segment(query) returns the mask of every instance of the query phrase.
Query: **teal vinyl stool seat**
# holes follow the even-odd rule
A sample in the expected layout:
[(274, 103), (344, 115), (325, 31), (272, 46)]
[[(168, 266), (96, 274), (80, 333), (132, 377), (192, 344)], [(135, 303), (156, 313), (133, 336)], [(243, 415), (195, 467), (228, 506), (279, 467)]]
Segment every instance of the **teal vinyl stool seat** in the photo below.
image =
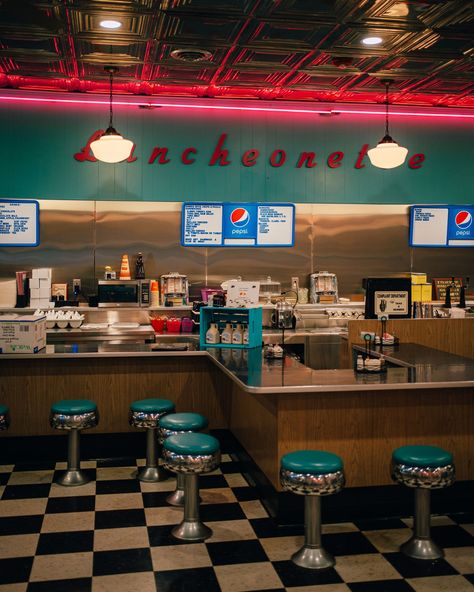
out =
[(156, 434), (159, 420), (165, 415), (175, 411), (174, 403), (167, 399), (149, 398), (135, 401), (130, 405), (129, 416), (129, 424), (134, 427), (146, 429), (146, 464), (137, 474), (138, 479), (145, 482), (157, 482), (167, 478), (160, 469), (158, 460), (160, 456)]
[(430, 490), (451, 486), (455, 479), (455, 468), (452, 454), (444, 449), (433, 446), (411, 445), (398, 448), (392, 452), (391, 471), (392, 479), (398, 483), (415, 489), (415, 503), (413, 536), (399, 548), (401, 552), (414, 559), (431, 560), (442, 558), (444, 554), (443, 550), (431, 539), (430, 528)]
[(85, 473), (80, 469), (80, 441), (79, 439), (80, 431), (95, 427), (98, 423), (99, 419), (99, 415), (96, 403), (92, 401), (84, 399), (77, 399), (73, 400), (61, 400), (52, 404), (50, 412), (50, 426), (55, 429), (68, 431), (68, 453), (67, 470), (57, 478), (56, 483), (66, 486), (78, 486), (86, 483), (90, 480)]
[[(208, 424), (207, 418), (199, 413), (187, 412), (185, 413), (176, 413), (166, 415), (159, 420), (158, 435), (158, 441), (162, 444), (167, 437), (174, 435), (183, 433), (198, 432), (206, 428)], [(165, 500), (171, 505), (180, 507), (184, 506), (184, 475), (178, 472), (176, 489)]]
[(337, 493), (344, 487), (345, 479), (342, 458), (330, 452), (315, 450), (302, 450), (286, 454), (281, 458), (280, 475), (280, 481), (283, 488), (296, 494), (305, 496), (304, 515), (305, 538), (302, 548), (292, 555), (292, 561), (298, 566), (311, 569), (325, 569), (335, 565), (335, 559), (322, 547), (321, 532), (321, 506), (320, 497)]
[(197, 433), (183, 433), (169, 436), (164, 440), (163, 449), (164, 466), (168, 469), (184, 476), (184, 516), (182, 522), (173, 528), (172, 534), (175, 538), (189, 542), (197, 542), (204, 541), (212, 535), (212, 530), (201, 522), (199, 511), (199, 495), (198, 478), (199, 474), (211, 472), (220, 465), (220, 446), (217, 439), (207, 434)]
[(0, 431), (7, 430), (10, 424), (10, 415), (8, 406), (1, 404), (0, 405)]

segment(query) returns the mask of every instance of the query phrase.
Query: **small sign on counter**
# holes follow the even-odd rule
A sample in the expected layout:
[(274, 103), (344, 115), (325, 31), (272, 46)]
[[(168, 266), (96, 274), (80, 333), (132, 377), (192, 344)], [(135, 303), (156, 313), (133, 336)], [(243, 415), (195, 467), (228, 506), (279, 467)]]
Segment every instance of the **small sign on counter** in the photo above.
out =
[(0, 199), (0, 247), (31, 247), (38, 246), (40, 241), (39, 224), (39, 202), (35, 200), (10, 200)]

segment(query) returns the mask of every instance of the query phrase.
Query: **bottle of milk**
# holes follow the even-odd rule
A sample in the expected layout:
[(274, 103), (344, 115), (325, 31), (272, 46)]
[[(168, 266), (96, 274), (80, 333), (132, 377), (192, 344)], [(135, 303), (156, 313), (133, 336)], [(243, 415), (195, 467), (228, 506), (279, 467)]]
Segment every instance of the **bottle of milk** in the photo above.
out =
[(242, 333), (243, 339), (242, 341), (244, 345), (248, 345), (249, 343), (249, 334), (248, 325), (244, 325), (243, 327), (243, 331)]
[(233, 331), (232, 324), (230, 323), (226, 323), (226, 325), (224, 329), (221, 334), (221, 343), (224, 344), (232, 344), (233, 335)]
[(217, 323), (210, 323), (209, 329), (206, 333), (206, 343), (211, 344), (215, 344), (219, 343), (220, 339), (220, 336), (218, 328)]
[(241, 345), (243, 342), (243, 329), (242, 324), (237, 324), (234, 329), (232, 337), (232, 343), (236, 345)]

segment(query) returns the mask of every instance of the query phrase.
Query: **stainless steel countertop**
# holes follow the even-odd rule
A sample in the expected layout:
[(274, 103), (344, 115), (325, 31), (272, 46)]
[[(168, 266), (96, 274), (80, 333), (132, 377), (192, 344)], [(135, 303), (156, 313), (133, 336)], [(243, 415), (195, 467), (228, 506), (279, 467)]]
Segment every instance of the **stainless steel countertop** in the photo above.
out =
[[(449, 388), (474, 387), (474, 360), (411, 344), (402, 344), (393, 349), (388, 359), (399, 366), (389, 368), (385, 374), (358, 374), (351, 369), (321, 370), (312, 370), (288, 355), (282, 360), (264, 360), (261, 348), (241, 349), (210, 348), (205, 351), (190, 350), (186, 351), (153, 351), (154, 344), (128, 344), (84, 343), (70, 345), (64, 344), (52, 345), (38, 354), (2, 354), (0, 360), (7, 363), (13, 359), (18, 360), (80, 358), (114, 358), (196, 356), (209, 358), (245, 391), (262, 395), (276, 393), (304, 393), (387, 390), (406, 390), (428, 388)], [(189, 341), (190, 348), (196, 347), (195, 339)], [(177, 343), (183, 344), (183, 337)]]

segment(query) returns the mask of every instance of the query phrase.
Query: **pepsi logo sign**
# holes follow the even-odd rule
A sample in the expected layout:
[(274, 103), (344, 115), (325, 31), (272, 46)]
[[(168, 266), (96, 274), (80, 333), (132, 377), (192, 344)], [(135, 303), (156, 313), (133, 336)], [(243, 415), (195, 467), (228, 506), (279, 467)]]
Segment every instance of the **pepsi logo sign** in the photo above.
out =
[(250, 215), (247, 209), (240, 207), (233, 209), (230, 215), (230, 221), (234, 227), (241, 228), (246, 227), (250, 220)]
[(455, 217), (455, 223), (458, 228), (463, 230), (467, 229), (471, 226), (472, 222), (472, 216), (470, 212), (465, 210), (458, 211)]

